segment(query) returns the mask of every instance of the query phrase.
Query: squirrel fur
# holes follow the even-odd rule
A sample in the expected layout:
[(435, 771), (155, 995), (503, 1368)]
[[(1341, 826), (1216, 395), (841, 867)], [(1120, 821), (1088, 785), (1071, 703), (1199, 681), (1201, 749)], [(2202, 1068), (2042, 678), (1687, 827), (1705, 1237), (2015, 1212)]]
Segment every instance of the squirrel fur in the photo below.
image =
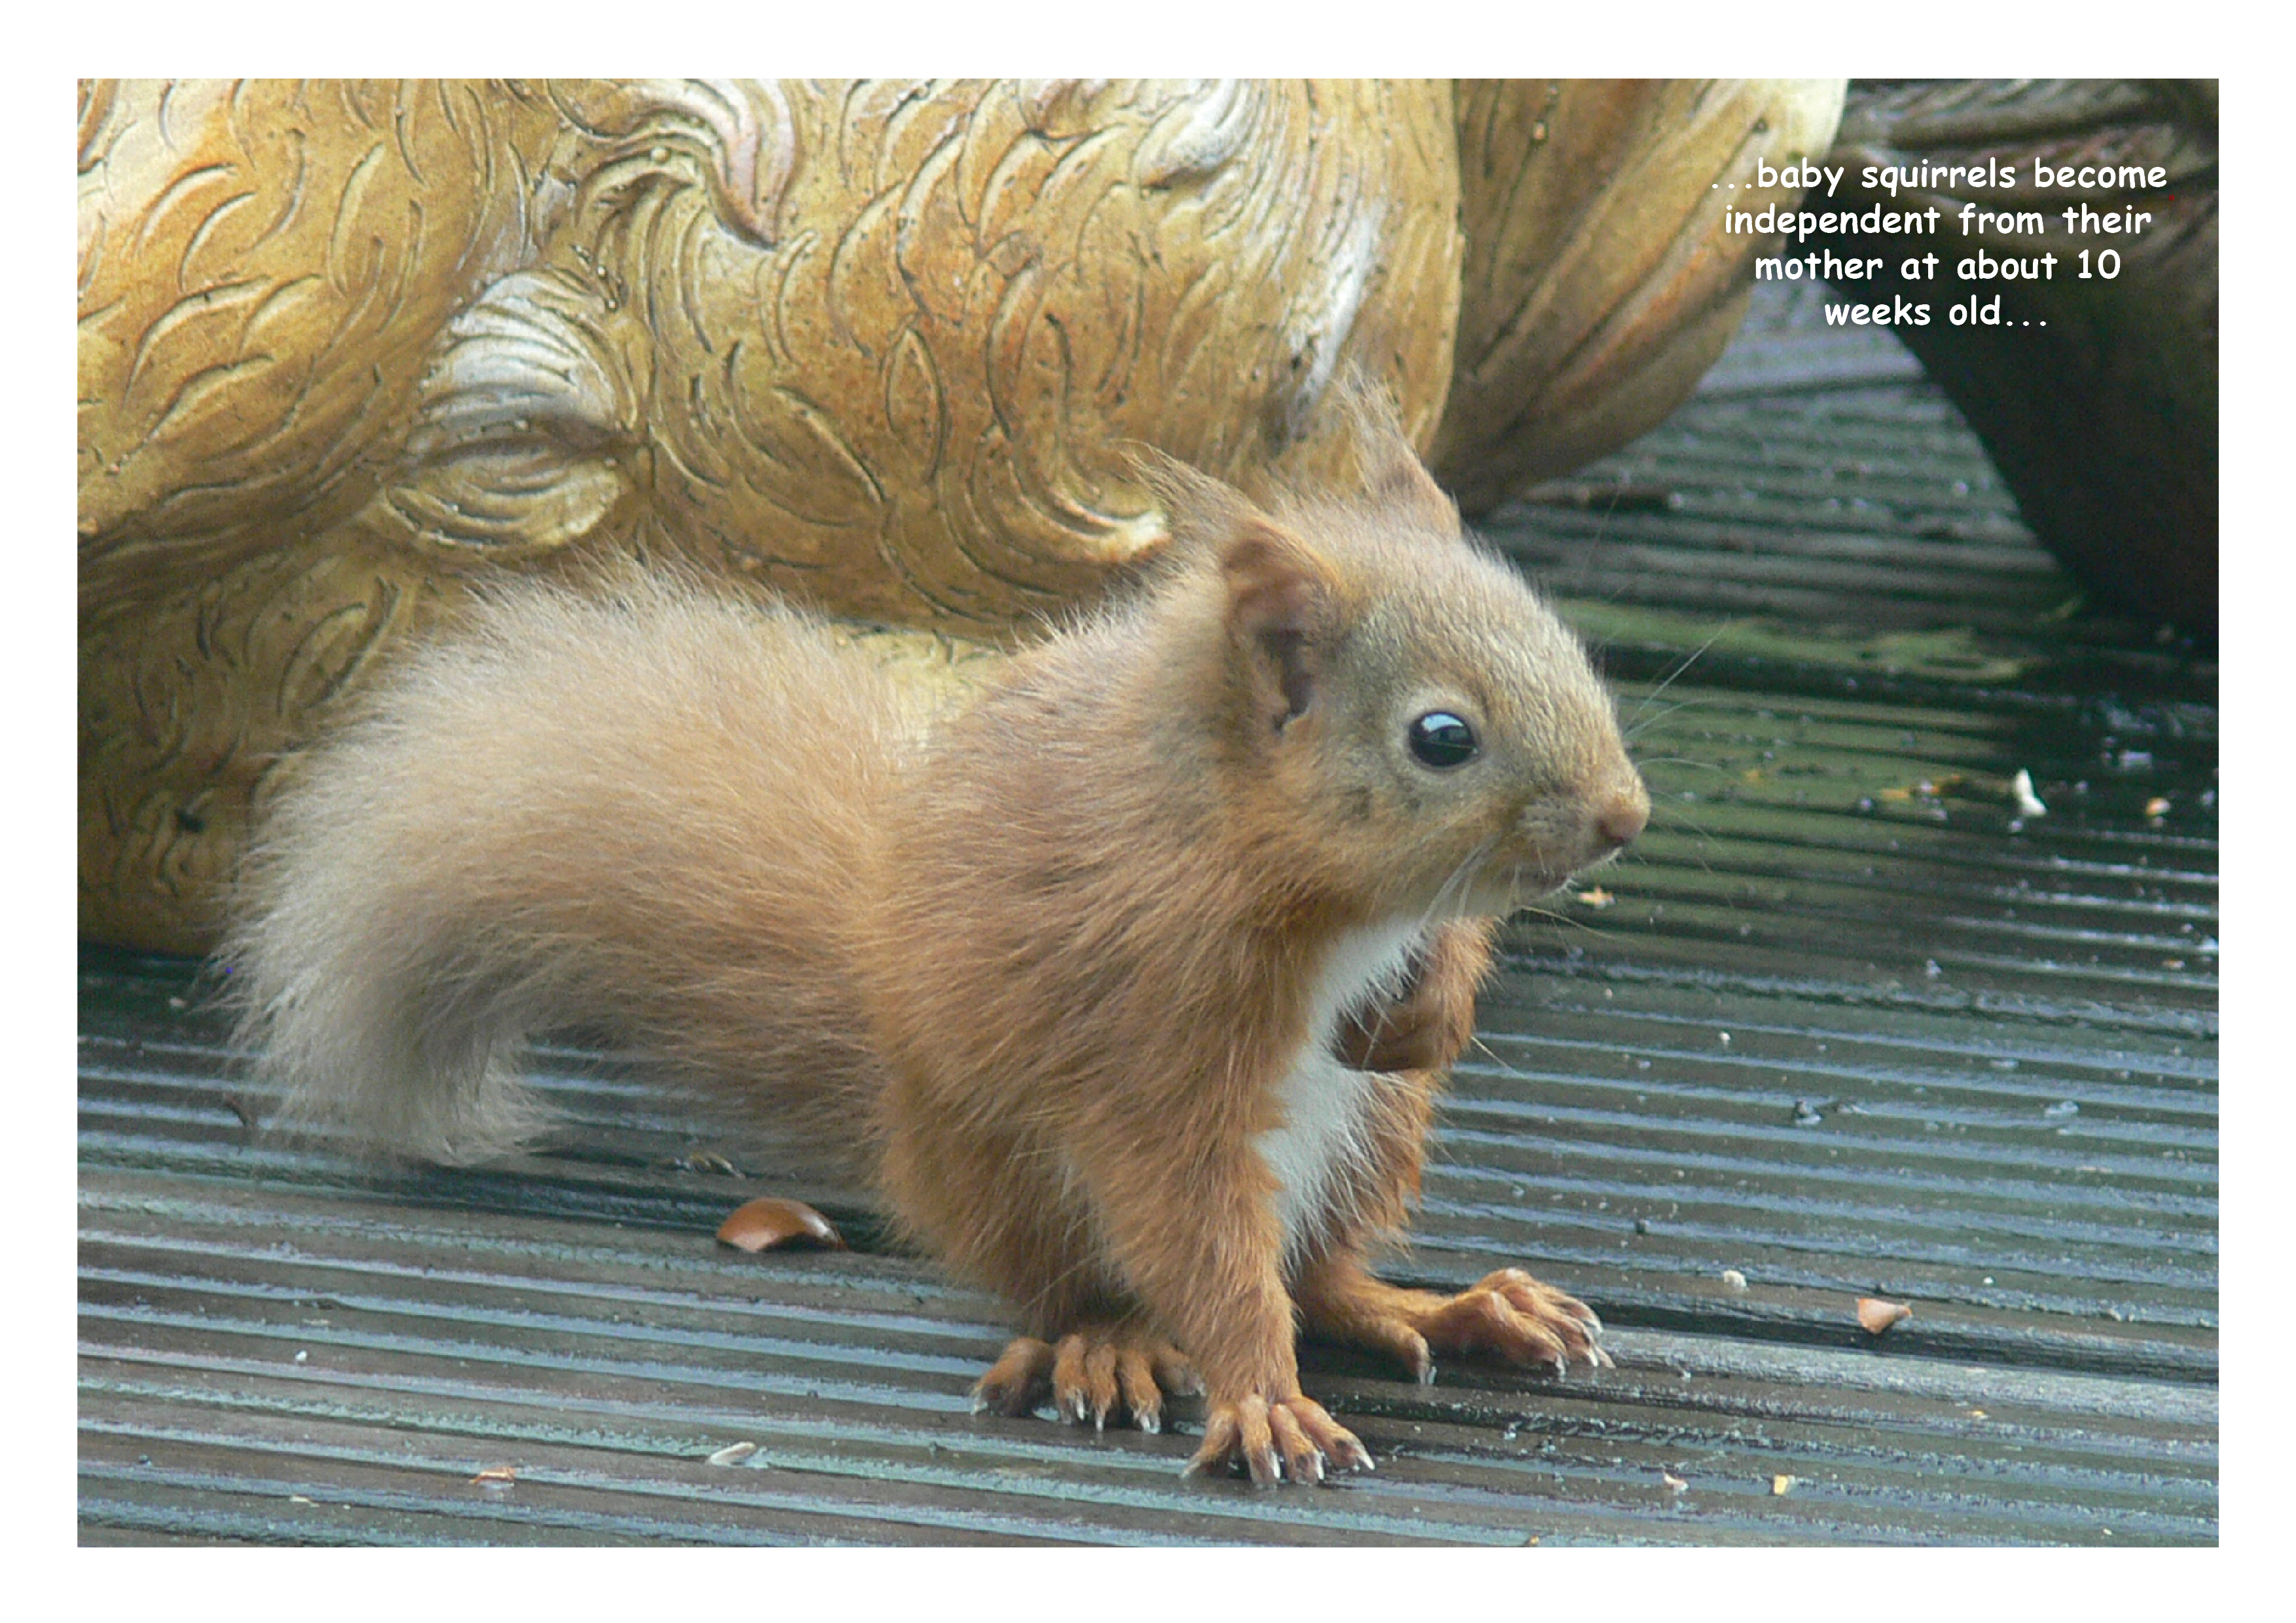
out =
[(1585, 1306), (1510, 1268), (1449, 1298), (1381, 1283), (1365, 1259), (1405, 1219), (1441, 1077), (1468, 1038), (1496, 920), (1625, 846), (1643, 828), (1649, 801), (1582, 649), (1513, 570), (1471, 541), (1388, 414), (1357, 402), (1359, 481), (1344, 491), (1277, 489), (1259, 502), (1170, 463), (1146, 468), (1172, 532), (1153, 578), (1013, 656), (961, 708), (936, 716), (803, 612), (670, 572), (633, 569), (587, 584), (503, 586), (381, 684), (367, 714), (300, 761), (258, 831), (226, 951), (243, 1041), (287, 1094), (283, 1121), (346, 1134), (374, 1152), (462, 1161), (509, 1149), (541, 1121), (519, 1078), (525, 1039), (557, 1027), (600, 1024), (665, 1071), (841, 1158), (871, 1181), (902, 1233), (1012, 1304), (1021, 1332), (975, 1389), (980, 1406), (1019, 1414), (1049, 1393), (1070, 1417), (1160, 1428), (1167, 1393), (1205, 1390), (1207, 1433), (1190, 1469), (1242, 1466), (1261, 1484), (1371, 1464), (1362, 1443), (1299, 1389), (1294, 1339), (1300, 1330), (1385, 1352), (1424, 1380), (1439, 1350), (1553, 1365), (1606, 1362)]

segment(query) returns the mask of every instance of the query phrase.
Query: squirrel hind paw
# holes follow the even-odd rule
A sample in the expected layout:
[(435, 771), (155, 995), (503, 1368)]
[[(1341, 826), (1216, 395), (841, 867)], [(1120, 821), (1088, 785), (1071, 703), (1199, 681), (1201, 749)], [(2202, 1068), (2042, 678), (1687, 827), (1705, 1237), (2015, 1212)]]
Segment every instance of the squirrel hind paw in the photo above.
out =
[(1562, 1377), (1574, 1361), (1594, 1368), (1614, 1367), (1600, 1342), (1601, 1321), (1585, 1304), (1513, 1267), (1489, 1274), (1474, 1286), (1418, 1316), (1416, 1326), (1434, 1350), (1452, 1353), (1492, 1355), (1521, 1365), (1546, 1365)]

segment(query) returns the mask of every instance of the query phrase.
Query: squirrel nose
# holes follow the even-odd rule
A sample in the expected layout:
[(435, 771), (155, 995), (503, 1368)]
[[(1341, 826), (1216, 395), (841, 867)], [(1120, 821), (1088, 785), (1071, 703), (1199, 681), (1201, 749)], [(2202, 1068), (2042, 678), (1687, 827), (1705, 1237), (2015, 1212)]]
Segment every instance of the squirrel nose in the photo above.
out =
[(1595, 815), (1595, 837), (1611, 849), (1623, 848), (1639, 836), (1647, 824), (1649, 804), (1646, 791), (1638, 782), (1630, 791), (1618, 794)]

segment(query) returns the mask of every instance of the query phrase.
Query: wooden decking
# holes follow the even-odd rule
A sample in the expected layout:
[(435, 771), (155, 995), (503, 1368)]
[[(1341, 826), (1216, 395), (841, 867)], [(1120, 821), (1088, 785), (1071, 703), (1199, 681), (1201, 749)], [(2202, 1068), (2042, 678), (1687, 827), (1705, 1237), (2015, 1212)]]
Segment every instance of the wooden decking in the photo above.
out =
[[(1316, 1492), (1179, 1480), (1195, 1410), (1157, 1438), (972, 1416), (965, 1389), (1003, 1339), (996, 1306), (877, 1246), (854, 1195), (724, 1141), (633, 1079), (569, 1053), (541, 1056), (569, 1126), (537, 1154), (474, 1172), (377, 1173), (250, 1135), (266, 1103), (227, 1075), (190, 964), (86, 949), (81, 958), (81, 1526), (86, 1542), (1942, 1542), (2210, 1543), (2216, 1537), (2215, 670), (2153, 629), (2061, 614), (2074, 589), (2023, 532), (1966, 430), (1888, 339), (1833, 333), (1770, 301), (1695, 401), (1644, 443), (1503, 514), (1489, 533), (1545, 579), (1618, 677), (1660, 811), (1638, 851), (1555, 917), (1521, 921), (1443, 1122), (1405, 1277), (1456, 1283), (1515, 1261), (1590, 1300), (1610, 1323), (1618, 1370), (1564, 1381), (1456, 1365), (1423, 1389), (1341, 1353), (1310, 1349), (1308, 1388), (1357, 1426), (1381, 1469)], [(811, 1197), (863, 1241), (853, 1253), (735, 1254), (711, 1239), (726, 1209), (765, 1191)], [(1911, 1303), (1914, 1316), (1876, 1339), (1854, 1316), (1861, 1295)], [(2009, 783), (2023, 769), (2049, 810), (2020, 819)]]

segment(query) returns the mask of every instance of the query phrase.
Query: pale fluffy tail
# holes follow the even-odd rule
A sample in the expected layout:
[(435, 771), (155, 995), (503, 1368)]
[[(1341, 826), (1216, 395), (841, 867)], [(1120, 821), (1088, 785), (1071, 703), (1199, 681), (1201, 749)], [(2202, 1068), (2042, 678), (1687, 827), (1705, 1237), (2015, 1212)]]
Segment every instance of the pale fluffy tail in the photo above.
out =
[(540, 1113), (519, 1078), (524, 1040), (553, 1027), (603, 1025), (682, 1078), (756, 1103), (761, 1114), (853, 1151), (867, 1131), (877, 1075), (852, 989), (848, 942), (879, 863), (874, 832), (914, 730), (898, 689), (880, 669), (793, 611), (734, 601), (694, 582), (626, 574), (586, 592), (530, 584), (508, 587), (380, 685), (371, 714), (296, 764), (258, 831), (225, 952), (240, 1033), (260, 1074), (287, 1089), (283, 1125), (345, 1133), (367, 1151), (459, 1161), (500, 1152), (539, 1126)]

